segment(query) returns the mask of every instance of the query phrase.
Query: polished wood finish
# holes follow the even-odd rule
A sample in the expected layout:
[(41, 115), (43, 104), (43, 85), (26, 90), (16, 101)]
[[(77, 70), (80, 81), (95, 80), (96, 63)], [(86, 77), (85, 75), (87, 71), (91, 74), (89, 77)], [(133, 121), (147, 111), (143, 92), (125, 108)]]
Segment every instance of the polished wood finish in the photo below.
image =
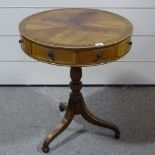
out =
[(80, 91), (82, 87), (81, 76), (82, 78), (82, 68), (80, 67), (71, 67), (70, 74), (71, 78), (70, 87), (72, 91), (71, 90), (70, 96), (67, 107), (62, 103), (60, 103), (60, 107), (61, 111), (66, 110), (65, 115), (60, 124), (56, 129), (49, 134), (45, 140), (42, 148), (43, 152), (48, 153), (50, 148), (49, 149), (49, 144), (60, 134), (66, 129), (71, 122), (74, 116), (74, 115), (78, 115), (81, 114), (85, 120), (95, 125), (113, 130), (115, 133), (115, 138), (118, 139), (119, 139), (120, 135), (120, 132), (118, 127), (113, 124), (103, 120), (97, 117), (90, 112), (87, 107), (84, 101), (84, 99), (81, 92)]
[(68, 103), (67, 104), (61, 103), (59, 107), (61, 111), (66, 111), (65, 115), (60, 124), (57, 128), (48, 135), (44, 142), (42, 149), (45, 153), (49, 152), (49, 144), (60, 134), (68, 127), (72, 120), (75, 115), (82, 115), (84, 119), (93, 124), (113, 130), (115, 133), (115, 138), (119, 139), (120, 135), (119, 128), (113, 124), (105, 121), (93, 115), (88, 109), (84, 101), (83, 95), (80, 91), (82, 87), (81, 76), (82, 78), (82, 66), (88, 66), (97, 65), (114, 61), (125, 55), (130, 49), (132, 44), (131, 39), (133, 28), (131, 23), (125, 18), (110, 12), (93, 9), (59, 9), (39, 13), (26, 18), (20, 24), (19, 29), (21, 36), (20, 42), (22, 47), (23, 51), (31, 57), (40, 61), (45, 61), (43, 62), (59, 65), (71, 66), (70, 74), (71, 80), (70, 85), (71, 91)]
[(26, 18), (20, 23), (19, 30), (21, 35), (22, 49), (31, 57), (38, 60), (59, 65), (74, 66), (85, 66), (96, 65), (113, 61), (118, 59), (123, 56), (128, 52), (130, 48), (131, 36), (133, 28), (131, 23), (125, 18), (110, 12), (97, 10), (93, 9), (59, 9), (55, 10), (52, 10), (36, 14)]
[(49, 146), (49, 145), (52, 141), (53, 140), (67, 128), (71, 122), (75, 114), (75, 107), (73, 105), (69, 105), (66, 110), (65, 116), (64, 117), (61, 122), (59, 126), (48, 135), (45, 140), (42, 148), (43, 152), (48, 153), (50, 149), (48, 146)]

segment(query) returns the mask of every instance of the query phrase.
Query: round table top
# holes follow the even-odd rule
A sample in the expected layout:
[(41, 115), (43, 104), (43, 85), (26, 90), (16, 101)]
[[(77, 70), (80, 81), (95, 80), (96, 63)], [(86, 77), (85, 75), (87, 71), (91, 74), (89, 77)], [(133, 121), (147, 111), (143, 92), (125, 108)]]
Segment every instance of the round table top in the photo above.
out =
[(104, 47), (115, 44), (124, 40), (129, 37), (132, 33), (133, 29), (132, 24), (125, 18), (116, 14), (110, 12), (93, 9), (83, 9), (75, 8), (77, 9), (70, 8), (72, 9), (61, 9), (51, 10), (35, 14), (30, 16), (26, 18), (20, 23), (19, 30), (21, 35), (27, 39), (35, 43), (43, 45), (48, 47), (62, 49), (76, 49), (76, 50), (80, 49)]

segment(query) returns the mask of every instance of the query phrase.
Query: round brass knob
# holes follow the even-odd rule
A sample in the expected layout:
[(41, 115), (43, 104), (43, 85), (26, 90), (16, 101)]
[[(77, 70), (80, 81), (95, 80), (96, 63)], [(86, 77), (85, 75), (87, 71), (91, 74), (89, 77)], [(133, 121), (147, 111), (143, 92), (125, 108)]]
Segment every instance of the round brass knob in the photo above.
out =
[(132, 42), (130, 40), (129, 45), (132, 45)]
[(101, 58), (103, 57), (101, 53), (97, 53), (97, 58), (96, 56), (97, 60), (103, 59)]
[(19, 41), (20, 44), (24, 42), (23, 41), (21, 38)]
[(53, 52), (50, 51), (47, 53), (48, 57), (49, 57), (53, 60), (54, 60), (54, 56)]

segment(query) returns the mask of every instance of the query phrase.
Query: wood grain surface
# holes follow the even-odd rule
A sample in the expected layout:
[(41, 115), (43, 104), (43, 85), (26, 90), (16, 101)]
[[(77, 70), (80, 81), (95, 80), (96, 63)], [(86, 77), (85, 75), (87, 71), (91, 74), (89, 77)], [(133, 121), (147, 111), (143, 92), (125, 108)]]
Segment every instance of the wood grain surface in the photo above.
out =
[(53, 10), (40, 13), (28, 17), (21, 22), (20, 27), (20, 33), (25, 37), (37, 43), (40, 43), (49, 46), (53, 46), (65, 48), (87, 48), (96, 47), (96, 43), (103, 43), (104, 46), (113, 44), (121, 41), (125, 39), (131, 35), (132, 31), (132, 26), (130, 22), (126, 19), (118, 15), (109, 12), (92, 9), (59, 9), (57, 10)]

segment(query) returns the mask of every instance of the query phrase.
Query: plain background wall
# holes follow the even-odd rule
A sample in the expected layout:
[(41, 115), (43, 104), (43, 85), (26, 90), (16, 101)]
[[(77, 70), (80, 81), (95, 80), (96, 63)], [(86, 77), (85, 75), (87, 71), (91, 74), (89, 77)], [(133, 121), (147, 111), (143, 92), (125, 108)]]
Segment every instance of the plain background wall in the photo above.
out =
[(18, 25), (23, 18), (35, 13), (46, 10), (58, 8), (75, 7), (80, 7), (95, 8), (103, 10), (106, 10), (117, 13), (129, 19), (134, 25), (133, 44), (132, 50), (123, 58), (116, 62), (110, 63), (105, 65), (101, 65), (96, 67), (91, 67), (83, 68), (83, 77), (82, 79), (84, 84), (155, 84), (155, 51), (155, 0), (86, 0), (62, 0), (64, 1), (56, 0), (10, 0), (0, 0), (0, 84), (68, 84), (70, 80), (68, 67), (61, 67), (38, 62), (26, 56), (20, 48), (18, 41), (19, 40)]

